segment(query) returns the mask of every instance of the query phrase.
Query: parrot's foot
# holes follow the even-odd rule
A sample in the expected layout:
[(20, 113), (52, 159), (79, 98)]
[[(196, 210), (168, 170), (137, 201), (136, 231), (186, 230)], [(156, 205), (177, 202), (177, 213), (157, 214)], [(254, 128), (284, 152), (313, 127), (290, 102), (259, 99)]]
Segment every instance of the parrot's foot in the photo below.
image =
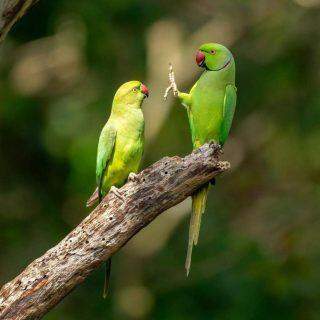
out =
[(131, 172), (128, 177), (128, 181), (131, 182), (137, 182), (139, 181), (138, 176), (138, 175), (132, 172)]
[(125, 200), (124, 196), (119, 192), (118, 188), (117, 188), (114, 186), (112, 186), (109, 192), (111, 192), (115, 195), (121, 200), (124, 202)]
[(166, 100), (170, 91), (172, 90), (174, 96), (178, 96), (178, 92), (177, 85), (175, 81), (175, 75), (174, 77), (173, 67), (171, 63), (169, 63), (169, 72), (168, 76), (169, 80), (169, 85), (166, 90), (164, 96), (164, 100)]

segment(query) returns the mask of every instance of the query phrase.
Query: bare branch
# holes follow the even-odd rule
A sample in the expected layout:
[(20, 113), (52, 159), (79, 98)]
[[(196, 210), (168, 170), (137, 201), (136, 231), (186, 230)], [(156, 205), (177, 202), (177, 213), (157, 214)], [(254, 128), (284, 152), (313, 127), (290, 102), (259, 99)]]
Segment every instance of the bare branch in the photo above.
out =
[(112, 193), (108, 194), (99, 206), (58, 244), (32, 263), (19, 275), (0, 290), (0, 319), (5, 320), (39, 319), (64, 298), (75, 286), (84, 281), (86, 277), (102, 263), (119, 250), (127, 241), (164, 211), (182, 201), (202, 185), (230, 167), (229, 162), (218, 162), (221, 153), (218, 145), (211, 143), (203, 146), (184, 158), (176, 157), (166, 157), (146, 169), (136, 176), (135, 181), (131, 181), (118, 190), (124, 198), (124, 201)]
[(31, 6), (37, 2), (39, 0), (0, 0), (0, 43), (3, 41), (6, 35), (17, 20), (21, 18)]

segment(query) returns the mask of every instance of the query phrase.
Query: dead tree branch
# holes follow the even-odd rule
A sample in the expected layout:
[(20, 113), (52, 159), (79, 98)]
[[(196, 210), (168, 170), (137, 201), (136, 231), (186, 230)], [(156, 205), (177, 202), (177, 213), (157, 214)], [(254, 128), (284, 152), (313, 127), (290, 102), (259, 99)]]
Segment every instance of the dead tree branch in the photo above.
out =
[(166, 157), (144, 170), (137, 176), (138, 181), (128, 183), (119, 190), (124, 197), (124, 201), (112, 193), (106, 196), (99, 206), (88, 216), (58, 244), (49, 250), (42, 256), (34, 261), (19, 275), (0, 290), (0, 319), (5, 320), (39, 319), (64, 298), (75, 286), (84, 281), (86, 277), (102, 263), (118, 251), (127, 241), (164, 211), (182, 201), (189, 196), (202, 185), (229, 168), (229, 162), (219, 162), (220, 150), (218, 146), (212, 143), (203, 146), (184, 158), (176, 157)]
[(0, 0), (0, 43), (3, 41), (6, 35), (14, 24), (18, 21), (17, 20), (21, 18), (31, 6), (37, 2), (39, 0)]

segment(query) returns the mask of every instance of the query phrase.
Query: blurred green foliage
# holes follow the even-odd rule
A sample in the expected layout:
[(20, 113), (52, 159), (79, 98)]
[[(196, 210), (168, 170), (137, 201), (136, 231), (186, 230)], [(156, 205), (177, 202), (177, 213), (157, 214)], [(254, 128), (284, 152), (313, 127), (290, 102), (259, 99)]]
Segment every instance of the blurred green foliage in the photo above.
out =
[(114, 91), (124, 81), (139, 79), (150, 85), (151, 97), (145, 104), (148, 142), (143, 167), (166, 155), (183, 155), (190, 151), (191, 145), (185, 111), (173, 99), (171, 105), (160, 100), (166, 84), (167, 63), (173, 59), (176, 65), (179, 85), (185, 89), (190, 87), (200, 72), (194, 65), (194, 49), (204, 41), (220, 41), (231, 47), (237, 63), (238, 106), (232, 133), (223, 156), (231, 162), (233, 170), (219, 179), (210, 194), (209, 206), (205, 216), (199, 245), (194, 252), (191, 274), (187, 280), (183, 268), (186, 248), (189, 206), (188, 202), (161, 216), (114, 257), (112, 292), (108, 300), (102, 300), (103, 268), (91, 276), (44, 318), (47, 319), (220, 319), (320, 319), (320, 279), (318, 268), (320, 261), (320, 143), (320, 63), (320, 4), (319, 0), (223, 1), (140, 1), (136, 0), (48, 1), (42, 0), (15, 26), (0, 49), (0, 282), (5, 283), (29, 263), (57, 242), (88, 214), (84, 204), (94, 187), (96, 146), (100, 130), (107, 117)]

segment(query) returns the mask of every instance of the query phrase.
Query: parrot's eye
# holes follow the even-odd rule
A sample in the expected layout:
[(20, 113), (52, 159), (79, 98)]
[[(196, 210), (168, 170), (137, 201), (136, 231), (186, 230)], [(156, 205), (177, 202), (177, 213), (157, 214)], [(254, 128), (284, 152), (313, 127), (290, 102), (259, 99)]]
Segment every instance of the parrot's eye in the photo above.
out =
[(135, 92), (139, 89), (137, 88), (133, 88), (132, 91)]
[(216, 52), (213, 48), (210, 52), (213, 56)]

